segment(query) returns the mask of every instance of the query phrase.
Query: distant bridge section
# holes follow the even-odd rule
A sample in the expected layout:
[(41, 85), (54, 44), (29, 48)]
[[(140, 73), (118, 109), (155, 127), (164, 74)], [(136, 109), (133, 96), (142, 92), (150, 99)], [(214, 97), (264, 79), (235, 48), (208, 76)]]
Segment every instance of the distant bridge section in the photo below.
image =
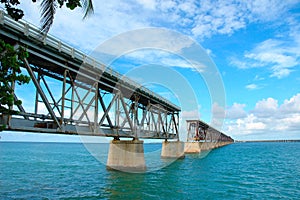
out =
[(208, 150), (219, 147), (229, 144), (233, 143), (235, 141), (229, 136), (228, 136), (221, 132), (204, 122), (200, 120), (187, 120), (187, 140), (185, 144), (185, 153), (200, 153), (202, 149), (203, 150)]
[[(77, 134), (99, 136), (121, 137), (136, 138), (167, 139), (178, 138), (180, 107), (119, 73), (54, 37), (50, 35), (42, 35), (38, 28), (21, 20), (17, 22), (12, 19), (2, 11), (0, 11), (0, 36), (2, 40), (15, 46), (21, 46), (26, 48), (30, 56), (24, 60), (22, 67), (26, 70), (32, 81), (34, 97), (32, 101), (34, 111), (22, 106), (18, 106), (19, 114), (12, 116), (0, 115), (0, 123), (7, 124), (7, 130), (68, 134)], [(19, 99), (19, 91), (15, 90), (15, 99)], [(15, 89), (15, 83), (11, 83), (11, 87)]]
[(234, 140), (229, 136), (228, 136), (221, 132), (204, 122), (200, 120), (187, 120), (187, 141), (189, 142), (193, 141), (206, 142), (222, 142), (229, 141), (233, 142)]

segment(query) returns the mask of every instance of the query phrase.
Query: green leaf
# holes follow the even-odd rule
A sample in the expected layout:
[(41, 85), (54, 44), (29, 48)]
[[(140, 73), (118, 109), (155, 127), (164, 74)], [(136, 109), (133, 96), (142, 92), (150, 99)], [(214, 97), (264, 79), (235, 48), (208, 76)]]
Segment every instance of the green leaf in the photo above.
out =
[(0, 39), (0, 70), (1, 68), (0, 77), (0, 113), (13, 114), (17, 114), (17, 111), (10, 110), (8, 109), (14, 105), (20, 105), (23, 103), (19, 100), (15, 101), (13, 93), (14, 92), (11, 86), (13, 82), (15, 82), (20, 85), (25, 84), (30, 82), (30, 77), (25, 75), (20, 72), (22, 72), (20, 67), (23, 60), (29, 56), (25, 48), (20, 47), (15, 50), (13, 46), (7, 43)]

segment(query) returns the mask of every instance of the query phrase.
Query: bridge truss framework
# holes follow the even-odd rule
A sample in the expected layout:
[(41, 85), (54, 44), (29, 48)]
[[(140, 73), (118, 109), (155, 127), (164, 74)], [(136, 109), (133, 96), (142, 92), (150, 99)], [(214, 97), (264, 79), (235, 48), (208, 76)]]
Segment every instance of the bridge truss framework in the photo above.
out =
[[(180, 108), (174, 104), (113, 70), (90, 57), (57, 39), (49, 35), (43, 37), (37, 27), (31, 25), (23, 21), (16, 22), (8, 16), (2, 11), (0, 11), (0, 35), (3, 40), (17, 47), (21, 46), (26, 48), (30, 56), (23, 63), (23, 67), (31, 78), (35, 91), (33, 91), (35, 97), (33, 102), (34, 106), (34, 112), (29, 112), (22, 106), (18, 106), (19, 114), (11, 116), (1, 115), (0, 123), (7, 124), (7, 130), (53, 133), (90, 135), (101, 136), (109, 136), (117, 139), (121, 137), (136, 138), (167, 139), (178, 139), (179, 123), (179, 116)], [(51, 87), (53, 80), (61, 86)], [(17, 90), (14, 95), (15, 99), (19, 99)], [(12, 86), (15, 90), (15, 85), (13, 82)]]

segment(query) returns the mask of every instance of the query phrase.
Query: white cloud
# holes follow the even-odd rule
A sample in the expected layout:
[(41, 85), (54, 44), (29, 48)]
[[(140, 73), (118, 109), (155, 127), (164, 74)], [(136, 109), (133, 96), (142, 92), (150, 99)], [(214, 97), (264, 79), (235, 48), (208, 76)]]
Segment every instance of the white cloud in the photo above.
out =
[[(229, 61), (229, 64), (236, 67), (240, 69), (247, 69), (251, 68), (251, 66), (250, 68), (251, 64), (239, 59), (235, 57), (231, 57)], [(253, 65), (252, 67), (254, 67)]]
[[(231, 107), (227, 109), (227, 118), (225, 122), (225, 133), (229, 134), (237, 139), (242, 138), (246, 135), (256, 137), (258, 138), (263, 136), (274, 139), (275, 136), (279, 136), (283, 138), (291, 134), (295, 140), (295, 136), (300, 136), (300, 92), (289, 99), (287, 99), (279, 106), (277, 99), (270, 98), (264, 99), (257, 102), (254, 110), (246, 112), (244, 109), (245, 105), (236, 103)], [(236, 117), (240, 114), (239, 118)]]
[(289, 0), (282, 2), (284, 1), (276, 0), (255, 0), (251, 1), (247, 1), (247, 3), (245, 3), (247, 7), (251, 12), (251, 16), (252, 20), (267, 21), (274, 20), (285, 14), (285, 12), (298, 2), (297, 0)]
[(272, 72), (271, 76), (277, 77), (280, 78), (287, 76), (291, 71), (291, 69), (299, 64), (298, 60), (297, 62), (298, 57), (294, 51), (292, 49), (295, 47), (289, 47), (285, 41), (272, 39), (269, 39), (261, 43), (255, 48), (252, 51), (252, 53), (246, 54), (245, 53), (245, 57), (250, 59), (261, 64), (262, 66), (271, 65)]
[(185, 59), (180, 57), (162, 50), (153, 50), (143, 49), (145, 50), (141, 50), (135, 51), (125, 55), (124, 58), (133, 64), (138, 65), (157, 64), (157, 65), (172, 66), (183, 68), (192, 68), (196, 67), (197, 69), (201, 69), (205, 68), (205, 66), (195, 62), (194, 63), (190, 63), (186, 60)]
[(238, 119), (243, 118), (247, 116), (246, 112), (244, 111), (244, 107), (247, 105), (243, 104), (234, 103), (232, 106), (226, 109), (226, 118), (229, 119)]
[(136, 1), (144, 7), (144, 8), (149, 9), (153, 9), (151, 10), (155, 9), (156, 5), (156, 1), (154, 0), (138, 0)]
[(283, 104), (280, 107), (280, 111), (284, 113), (300, 113), (300, 94), (298, 94), (294, 96), (290, 99), (289, 100), (285, 100)]
[[(193, 47), (196, 46), (194, 41), (190, 38), (181, 34), (177, 32), (162, 28), (144, 28), (122, 33), (100, 44), (94, 52), (95, 56), (92, 56), (102, 60), (106, 63), (111, 62), (111, 59), (130, 54), (129, 57), (133, 57), (135, 59), (142, 59), (147, 61), (158, 57), (162, 57), (170, 54), (182, 56), (183, 57), (187, 55), (182, 52), (185, 49), (193, 50), (195, 51), (199, 49), (194, 50)], [(106, 55), (113, 55), (113, 58), (111, 58)]]
[(254, 81), (259, 81), (264, 80), (264, 78), (259, 76), (260, 75), (256, 75), (254, 79)]
[[(114, 35), (130, 30), (150, 26), (150, 24), (141, 17), (135, 17), (138, 13), (133, 10), (137, 9), (127, 1), (122, 2), (113, 0), (104, 4), (99, 1), (93, 1), (95, 14), (90, 16), (86, 19), (82, 21), (83, 14), (79, 8), (72, 11), (66, 8), (58, 9), (57, 10), (52, 28), (51, 28), (49, 32), (62, 40), (74, 45), (78, 48), (85, 51), (92, 51), (96, 46)], [(22, 9), (24, 9), (25, 13), (24, 19), (29, 21), (39, 27), (39, 3), (33, 3), (30, 1), (24, 1), (21, 5)]]
[(256, 116), (261, 117), (270, 117), (274, 115), (277, 111), (278, 107), (278, 101), (272, 98), (267, 98), (269, 99), (264, 99), (260, 101), (257, 102), (253, 111), (251, 112), (255, 113)]
[(258, 118), (252, 114), (251, 114), (247, 116), (244, 120), (240, 119), (237, 120), (240, 127), (241, 128), (242, 126), (245, 130), (249, 131), (253, 131), (262, 130), (266, 128), (266, 124), (265, 124), (262, 122), (258, 121)]
[[(245, 28), (249, 23), (256, 22), (267, 22), (274, 21), (285, 16), (289, 11), (298, 1), (294, 0), (287, 1), (271, 0), (238, 1), (232, 0), (227, 1), (217, 0), (209, 0), (199, 3), (198, 0), (181, 1), (169, 0), (134, 0), (122, 1), (112, 0), (105, 3), (98, 1), (94, 1), (95, 14), (82, 22), (82, 13), (80, 9), (76, 9), (73, 11), (66, 9), (57, 9), (54, 24), (51, 30), (52, 33), (62, 39), (80, 47), (85, 50), (90, 50), (98, 44), (108, 38), (125, 31), (152, 26), (153, 27), (165, 27), (177, 30), (201, 39), (209, 37), (218, 34), (224, 34), (229, 35), (240, 29)], [(22, 1), (21, 7), (25, 10), (25, 18), (37, 25), (39, 24), (39, 8), (38, 3), (33, 4), (31, 1)]]
[(193, 34), (200, 37), (209, 37), (213, 34), (232, 34), (236, 30), (245, 27), (246, 23), (245, 20), (248, 16), (243, 15), (243, 10), (247, 8), (231, 2), (225, 1), (219, 1), (212, 3), (214, 2), (203, 3), (200, 7), (198, 12), (195, 18), (194, 26), (192, 30)]
[[(299, 36), (294, 36), (292, 37), (282, 38), (268, 39), (256, 45), (254, 48), (247, 52), (245, 52), (242, 59), (238, 59), (234, 57), (230, 59), (230, 64), (238, 68), (243, 69), (248, 69), (252, 68), (265, 67), (269, 69), (271, 77), (282, 78), (287, 77), (290, 73), (294, 71), (296, 67), (300, 65), (300, 52), (299, 54), (300, 45)], [(289, 32), (284, 34), (286, 35), (291, 33)]]
[[(87, 19), (81, 20), (83, 15), (80, 9), (70, 10), (65, 8), (57, 10), (54, 23), (50, 31), (50, 33), (73, 46), (85, 52), (95, 52), (94, 49), (112, 37), (124, 32), (147, 27), (163, 27), (176, 30), (199, 39), (208, 38), (212, 36), (221, 34), (230, 35), (253, 22), (273, 22), (278, 19), (288, 15), (289, 11), (298, 1), (262, 0), (257, 0), (248, 2), (229, 0), (231, 1), (212, 0), (204, 1), (200, 3), (196, 0), (184, 1), (180, 2), (173, 0), (164, 1), (154, 0), (135, 0), (121, 1), (114, 0), (104, 4), (98, 1), (94, 1), (95, 13)], [(293, 46), (287, 45), (292, 41), (287, 41), (280, 39), (272, 39), (264, 41), (251, 50), (244, 53), (244, 60), (232, 59), (231, 64), (244, 69), (256, 67), (266, 67), (270, 68), (272, 77), (282, 78), (288, 76), (299, 63), (300, 54), (298, 50), (300, 47), (300, 42), (299, 31), (297, 21), (291, 17), (286, 17), (287, 24), (294, 28), (289, 32), (292, 39)], [(169, 49), (175, 52), (180, 52), (190, 45), (190, 41), (180, 38), (174, 37), (173, 42), (170, 42), (171, 34), (169, 38), (155, 38), (145, 32), (142, 34), (134, 34), (125, 40), (116, 40), (114, 44), (110, 43), (105, 46), (101, 45), (101, 52), (118, 53), (131, 48), (142, 41), (143, 47), (148, 45), (159, 48)], [(21, 7), (25, 10), (25, 19), (39, 26), (39, 4), (28, 1), (22, 1)], [(180, 67), (189, 67), (181, 62), (177, 63)], [(170, 63), (170, 60), (165, 59), (166, 62)]]
[(258, 89), (258, 85), (254, 84), (248, 84), (250, 85), (246, 85), (246, 89), (253, 90)]

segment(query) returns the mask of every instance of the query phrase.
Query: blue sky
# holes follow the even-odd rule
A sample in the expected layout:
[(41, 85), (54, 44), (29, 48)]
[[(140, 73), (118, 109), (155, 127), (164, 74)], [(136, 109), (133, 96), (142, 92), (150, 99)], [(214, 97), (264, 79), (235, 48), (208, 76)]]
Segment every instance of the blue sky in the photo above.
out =
[[(300, 135), (300, 25), (300, 0), (280, 0), (226, 1), (210, 0), (204, 1), (146, 0), (108, 1), (94, 0), (95, 14), (83, 21), (82, 12), (79, 8), (72, 12), (66, 9), (57, 9), (55, 20), (49, 33), (88, 54), (93, 54), (99, 45), (115, 36), (125, 32), (148, 27), (165, 28), (183, 35), (200, 44), (213, 61), (220, 75), (225, 91), (224, 106), (216, 104), (212, 101), (210, 87), (200, 74), (196, 73), (181, 60), (164, 53), (142, 51), (130, 53), (120, 58), (114, 63), (113, 68), (124, 74), (132, 72), (137, 65), (147, 65), (158, 59), (161, 64), (166, 65), (163, 61), (168, 60), (168, 66), (183, 76), (190, 84), (196, 96), (197, 103), (194, 107), (183, 109), (182, 114), (182, 119), (193, 118), (200, 118), (208, 123), (212, 123), (212, 115), (218, 116), (220, 111), (225, 113), (225, 120), (220, 129), (227, 134), (238, 140), (251, 139), (299, 139)], [(25, 11), (25, 19), (34, 24), (39, 25), (39, 5), (23, 1), (21, 6)], [(164, 89), (152, 86), (153, 90), (175, 102), (178, 95), (166, 88)]]

